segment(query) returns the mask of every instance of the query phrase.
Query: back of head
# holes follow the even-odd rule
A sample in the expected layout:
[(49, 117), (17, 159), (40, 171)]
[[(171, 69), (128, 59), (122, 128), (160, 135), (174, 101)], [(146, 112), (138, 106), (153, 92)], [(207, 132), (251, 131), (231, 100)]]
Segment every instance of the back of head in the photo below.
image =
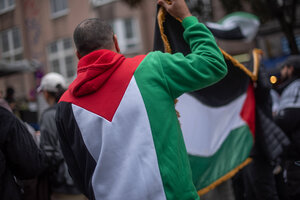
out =
[(6, 95), (5, 100), (9, 103), (11, 103), (15, 101), (14, 99), (14, 95), (15, 91), (12, 87), (8, 87), (6, 90)]
[(284, 62), (284, 65), (289, 67), (293, 66), (294, 68), (294, 70), (293, 75), (299, 78), (300, 76), (300, 55), (293, 55), (289, 56)]
[(97, 18), (90, 18), (92, 19), (87, 19), (83, 21), (78, 25), (74, 31), (73, 36), (74, 42), (77, 49), (77, 50), (81, 56), (84, 56), (90, 53), (95, 50), (100, 49), (111, 49), (113, 45), (113, 31), (110, 25), (107, 23)]

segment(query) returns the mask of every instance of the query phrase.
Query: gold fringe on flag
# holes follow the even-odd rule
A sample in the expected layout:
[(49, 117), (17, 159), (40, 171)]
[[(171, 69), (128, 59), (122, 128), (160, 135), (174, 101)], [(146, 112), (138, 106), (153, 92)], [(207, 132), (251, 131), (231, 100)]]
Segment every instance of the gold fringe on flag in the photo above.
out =
[(250, 163), (252, 162), (252, 158), (247, 158), (245, 161), (234, 169), (229, 172), (222, 177), (217, 180), (208, 186), (198, 191), (198, 195), (200, 196), (205, 194), (216, 187), (217, 186), (223, 182), (231, 178), (240, 170), (246, 166)]
[[(248, 75), (252, 80), (252, 81), (256, 81), (257, 80), (260, 63), (261, 60), (262, 50), (258, 49), (254, 49), (252, 52), (254, 64), (253, 62), (253, 72), (252, 72), (242, 64), (230, 55), (220, 48), (221, 51), (225, 59), (226, 59), (230, 60), (233, 64), (234, 66), (238, 67)], [(252, 158), (247, 158), (245, 161), (235, 168), (214, 182), (208, 186), (198, 191), (199, 196), (204, 194), (215, 188), (217, 186), (223, 182), (231, 178), (240, 170), (251, 162), (252, 162)], [(165, 21), (166, 10), (164, 8), (160, 7), (158, 14), (158, 23), (164, 47), (166, 53), (172, 53), (172, 50), (169, 42), (167, 37), (164, 32), (164, 29), (163, 24)], [(177, 110), (176, 112), (178, 117), (180, 116), (179, 112)], [(175, 103), (176, 104), (178, 100), (176, 98)], [(176, 19), (180, 21), (182, 20)]]
[(263, 51), (259, 49), (254, 49), (252, 52), (254, 64), (253, 65), (253, 72), (252, 72), (246, 67), (230, 55), (220, 48), (221, 51), (225, 59), (230, 60), (233, 64), (234, 66), (238, 67), (248, 75), (252, 80), (253, 81), (257, 81), (258, 74), (261, 58), (262, 53), (263, 55)]
[(171, 47), (167, 37), (164, 32), (164, 28), (163, 24), (165, 21), (166, 10), (161, 7), (160, 8), (158, 14), (158, 23), (161, 35), (161, 37), (163, 41), (164, 47), (164, 51), (167, 53), (172, 53)]
[[(220, 48), (221, 51), (225, 59), (230, 60), (233, 64), (234, 66), (238, 67), (248, 75), (252, 80), (253, 81), (257, 81), (258, 74), (261, 58), (262, 53), (263, 55), (263, 51), (259, 49), (254, 49), (252, 52), (252, 54), (254, 62), (253, 66), (253, 70), (252, 72), (246, 67), (230, 55), (222, 49)], [(164, 45), (165, 52), (168, 53), (172, 53), (172, 50), (169, 42), (167, 37), (164, 32), (164, 28), (163, 24), (165, 21), (166, 10), (164, 8), (160, 7), (158, 14), (158, 22), (159, 28), (161, 35), (162, 40)], [(182, 21), (178, 19), (176, 19), (179, 21)]]

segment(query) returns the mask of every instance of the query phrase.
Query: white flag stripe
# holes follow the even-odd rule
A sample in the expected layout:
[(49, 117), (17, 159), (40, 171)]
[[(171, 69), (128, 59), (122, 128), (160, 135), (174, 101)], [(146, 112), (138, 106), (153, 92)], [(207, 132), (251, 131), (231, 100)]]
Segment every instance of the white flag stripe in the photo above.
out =
[(181, 126), (187, 150), (190, 155), (200, 156), (204, 157), (208, 157), (214, 155), (219, 148), (220, 148), (224, 141), (232, 130), (246, 124), (244, 120), (241, 118), (240, 113), (247, 95), (245, 94), (233, 101), (228, 105), (216, 108), (210, 107), (203, 104), (194, 97), (188, 94), (184, 94), (178, 98), (178, 102), (176, 105), (176, 109), (179, 111), (180, 115), (179, 119)]
[[(83, 139), (89, 151), (97, 163), (93, 176), (92, 182), (96, 200), (126, 199), (137, 200), (143, 199), (148, 200), (162, 200), (166, 199), (158, 165), (156, 154), (147, 113), (144, 104), (143, 100), (134, 78), (133, 77), (116, 112), (112, 122), (110, 122), (99, 116), (73, 104), (72, 107), (76, 121), (82, 134)], [(128, 113), (132, 113), (132, 109), (136, 110), (137, 115), (129, 117)]]

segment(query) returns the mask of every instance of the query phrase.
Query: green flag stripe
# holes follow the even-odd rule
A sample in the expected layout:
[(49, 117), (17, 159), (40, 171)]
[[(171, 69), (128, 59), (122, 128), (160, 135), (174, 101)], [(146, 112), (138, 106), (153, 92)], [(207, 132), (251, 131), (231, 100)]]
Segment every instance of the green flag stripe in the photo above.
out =
[(182, 24), (185, 29), (183, 36), (190, 45), (193, 53), (185, 57), (182, 53), (171, 54), (159, 52), (152, 52), (147, 55), (136, 70), (134, 76), (142, 96), (147, 112), (148, 116), (162, 180), (166, 196), (168, 200), (192, 200), (200, 199), (192, 182), (192, 176), (187, 153), (181, 130), (175, 110), (174, 100), (183, 93), (206, 87), (218, 81), (225, 76), (227, 69), (223, 57), (210, 32), (204, 25), (198, 22), (197, 18), (191, 16), (184, 19)]
[[(148, 115), (152, 132), (153, 139), (157, 155), (159, 167), (165, 192), (167, 199), (191, 199), (192, 195), (194, 200), (200, 197), (194, 195), (195, 187), (191, 182), (192, 175), (191, 172), (183, 138), (177, 116), (174, 107), (174, 103), (167, 92), (167, 89), (163, 87), (156, 87), (157, 81), (156, 79), (161, 79), (161, 71), (153, 70), (152, 65), (142, 66), (145, 64), (152, 63), (143, 61), (135, 74), (135, 78), (143, 98)], [(151, 56), (147, 56), (144, 60), (153, 59)], [(178, 188), (185, 188), (185, 191), (179, 191)], [(160, 125), (164, 122), (164, 126)], [(139, 83), (143, 82), (143, 84)]]
[(189, 157), (193, 175), (193, 181), (195, 185), (198, 190), (202, 189), (208, 186), (226, 174), (245, 161), (248, 157), (253, 144), (253, 138), (250, 131), (249, 127), (245, 125), (236, 129), (232, 131), (224, 142), (221, 147), (213, 156), (209, 157), (199, 157), (190, 155)]

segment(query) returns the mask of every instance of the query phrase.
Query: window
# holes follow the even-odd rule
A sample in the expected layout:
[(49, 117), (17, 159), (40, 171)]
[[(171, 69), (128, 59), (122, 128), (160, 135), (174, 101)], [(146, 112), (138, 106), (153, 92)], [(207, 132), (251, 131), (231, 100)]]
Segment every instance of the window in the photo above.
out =
[(0, 0), (0, 14), (7, 12), (14, 9), (15, 5), (15, 1), (13, 0)]
[(76, 68), (75, 64), (74, 51), (72, 46), (72, 42), (71, 38), (65, 38), (53, 42), (48, 45), (48, 58), (51, 70), (51, 71), (56, 72), (61, 74), (65, 77), (70, 80), (75, 76)]
[(66, 73), (67, 77), (73, 77), (75, 75), (74, 64), (74, 57), (72, 56), (66, 56), (65, 59)]
[(15, 28), (10, 29), (0, 32), (0, 43), (1, 55), (2, 59), (6, 60), (10, 62), (21, 60), (23, 59), (23, 48), (21, 42), (21, 37), (19, 29), (15, 27)]
[(50, 0), (51, 6), (51, 16), (52, 18), (56, 18), (66, 15), (68, 12), (68, 5), (67, 0)]
[(93, 5), (95, 6), (99, 6), (112, 2), (117, 0), (92, 0)]
[(119, 44), (121, 49), (122, 53), (138, 53), (136, 52), (140, 50), (140, 41), (138, 31), (138, 25), (136, 20), (132, 18), (129, 18), (125, 19), (118, 19), (114, 21), (111, 23), (114, 30), (114, 31), (118, 37)]

